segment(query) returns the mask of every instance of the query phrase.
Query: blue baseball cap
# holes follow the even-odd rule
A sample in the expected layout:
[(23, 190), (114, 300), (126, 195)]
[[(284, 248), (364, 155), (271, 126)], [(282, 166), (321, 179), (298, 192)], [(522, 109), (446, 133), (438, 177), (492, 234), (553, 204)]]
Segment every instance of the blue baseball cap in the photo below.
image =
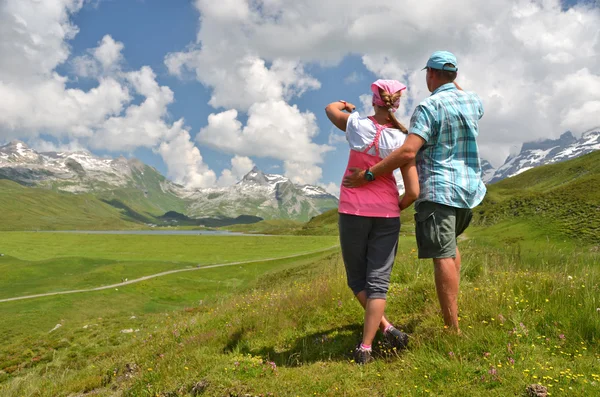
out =
[[(441, 70), (450, 71), (454, 72), (458, 70), (457, 61), (455, 55), (447, 51), (435, 51), (430, 57), (427, 62), (427, 65), (423, 69), (431, 68)], [(449, 63), (456, 67), (443, 66)]]

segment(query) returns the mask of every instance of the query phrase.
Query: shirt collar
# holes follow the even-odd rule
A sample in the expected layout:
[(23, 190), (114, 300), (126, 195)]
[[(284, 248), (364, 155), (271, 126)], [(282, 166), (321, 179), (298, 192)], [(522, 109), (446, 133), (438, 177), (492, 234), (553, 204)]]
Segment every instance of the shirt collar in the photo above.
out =
[(442, 85), (435, 90), (433, 91), (431, 95), (434, 95), (439, 92), (454, 89), (456, 89), (454, 83), (447, 83), (443, 85)]

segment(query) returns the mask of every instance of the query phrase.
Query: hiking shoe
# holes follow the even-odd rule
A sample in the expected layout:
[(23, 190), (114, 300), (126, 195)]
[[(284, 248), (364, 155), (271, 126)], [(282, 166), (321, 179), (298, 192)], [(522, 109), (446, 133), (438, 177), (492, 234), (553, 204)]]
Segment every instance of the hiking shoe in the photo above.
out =
[(409, 338), (407, 334), (399, 330), (392, 326), (384, 333), (384, 338), (391, 348), (397, 351), (403, 350), (407, 348), (408, 344), (408, 340)]
[(363, 365), (373, 361), (372, 352), (373, 351), (361, 348), (360, 344), (358, 344), (353, 353), (354, 362), (359, 365)]

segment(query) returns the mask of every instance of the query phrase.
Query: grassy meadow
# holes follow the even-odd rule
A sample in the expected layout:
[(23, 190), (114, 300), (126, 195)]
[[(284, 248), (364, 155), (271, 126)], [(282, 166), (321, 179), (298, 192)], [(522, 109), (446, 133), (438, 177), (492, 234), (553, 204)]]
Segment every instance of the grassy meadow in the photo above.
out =
[[(78, 395), (169, 396), (206, 395), (217, 396), (272, 395), (371, 396), (406, 395), (523, 395), (526, 386), (533, 383), (545, 384), (552, 395), (593, 395), (599, 391), (599, 363), (600, 297), (599, 258), (588, 248), (557, 249), (552, 241), (531, 249), (521, 241), (499, 250), (485, 238), (472, 233), (463, 243), (463, 268), (460, 300), (462, 337), (444, 331), (438, 308), (430, 262), (416, 259), (413, 238), (402, 236), (388, 300), (388, 317), (412, 335), (410, 349), (396, 356), (386, 352), (374, 363), (361, 368), (350, 362), (350, 351), (361, 335), (361, 310), (345, 284), (345, 275), (339, 253), (331, 252), (267, 263), (246, 264), (232, 274), (229, 268), (210, 269), (165, 277), (108, 291), (45, 298), (0, 304), (2, 319), (15, 318), (15, 323), (3, 324), (3, 350), (0, 360), (0, 396), (71, 396)], [(12, 329), (22, 329), (21, 334), (13, 335)], [(59, 322), (63, 326), (49, 332)]]
[[(199, 301), (217, 296), (221, 298), (271, 271), (284, 269), (295, 263), (324, 255), (321, 251), (335, 245), (336, 238), (271, 236), (251, 236), (111, 235), (51, 233), (10, 233), (0, 233), (1, 249), (4, 256), (0, 258), (0, 300), (20, 296), (91, 288), (109, 285), (170, 270), (193, 269), (197, 270), (169, 275), (114, 289), (9, 302), (0, 302), (0, 333), (5, 343), (20, 335), (27, 335), (32, 332), (42, 335), (64, 320), (65, 324), (74, 319), (88, 320), (109, 315), (128, 315), (184, 308)], [(198, 267), (235, 262), (252, 262), (222, 268), (202, 269)], [(286, 258), (298, 254), (307, 254), (300, 257)], [(270, 258), (285, 258), (277, 260), (265, 260)]]
[(274, 221), (239, 227), (242, 231), (278, 234), (273, 236), (162, 236), (0, 232), (0, 299), (37, 293), (90, 288), (165, 271), (244, 261), (253, 262), (172, 274), (113, 289), (0, 303), (0, 396), (160, 396), (525, 396), (528, 385), (542, 384), (551, 396), (600, 396), (600, 252), (597, 185), (599, 152), (572, 161), (538, 168), (491, 186), (486, 200), (475, 212), (474, 222), (460, 242), (463, 260), (459, 313), (462, 335), (458, 336), (444, 329), (435, 291), (431, 261), (417, 259), (412, 212), (406, 210), (388, 297), (387, 317), (411, 336), (409, 349), (400, 353), (386, 351), (377, 338), (375, 363), (359, 367), (351, 361), (351, 351), (361, 337), (363, 312), (347, 286), (339, 248), (324, 250), (337, 244), (337, 213), (332, 210), (304, 224)]

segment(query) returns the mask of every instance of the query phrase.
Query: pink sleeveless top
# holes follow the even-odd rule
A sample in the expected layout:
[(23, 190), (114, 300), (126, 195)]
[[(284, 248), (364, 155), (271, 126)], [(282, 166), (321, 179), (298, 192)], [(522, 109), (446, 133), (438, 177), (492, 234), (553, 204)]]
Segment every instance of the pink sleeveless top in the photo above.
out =
[[(338, 213), (370, 217), (383, 217), (388, 218), (400, 216), (399, 201), (399, 196), (395, 178), (392, 172), (390, 174), (379, 176), (375, 180), (364, 185), (358, 188), (347, 188), (341, 185)], [(383, 159), (379, 156), (379, 140), (382, 130), (392, 125), (379, 125), (373, 117), (369, 117), (376, 127), (376, 134), (374, 140), (362, 152), (351, 149), (347, 167), (344, 176), (351, 174), (349, 168), (354, 167), (359, 168), (364, 170), (373, 166)], [(373, 146), (375, 149), (375, 156), (368, 153)]]

